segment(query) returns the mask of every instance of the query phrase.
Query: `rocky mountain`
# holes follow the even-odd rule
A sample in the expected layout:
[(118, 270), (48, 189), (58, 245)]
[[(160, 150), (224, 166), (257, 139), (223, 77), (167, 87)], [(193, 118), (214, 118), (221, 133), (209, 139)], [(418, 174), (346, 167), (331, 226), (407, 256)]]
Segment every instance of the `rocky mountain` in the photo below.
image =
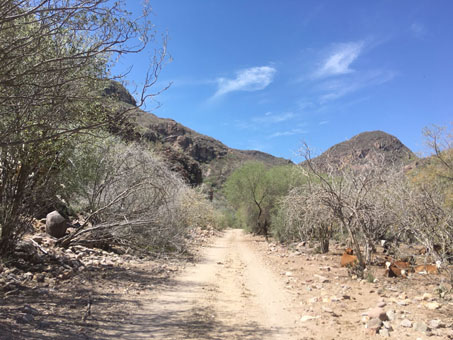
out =
[[(104, 91), (105, 95), (117, 98), (122, 105), (133, 108), (135, 116), (135, 125), (122, 132), (124, 138), (146, 140), (152, 144), (153, 148), (167, 160), (171, 168), (181, 174), (193, 185), (205, 184), (208, 190), (216, 191), (226, 179), (232, 171), (247, 161), (260, 161), (271, 166), (278, 165), (291, 164), (291, 161), (258, 151), (233, 149), (213, 138), (199, 133), (171, 119), (160, 118), (153, 114), (143, 111), (136, 107), (135, 100), (123, 86), (113, 81)], [(337, 144), (333, 146), (319, 156), (313, 159), (314, 164), (324, 171), (331, 169), (337, 170), (346, 167), (358, 168), (365, 165), (383, 161), (385, 166), (398, 165), (407, 165), (417, 159), (413, 152), (402, 143), (398, 138), (381, 131), (362, 132), (346, 141)]]
[(385, 166), (400, 165), (404, 165), (414, 161), (416, 157), (412, 151), (408, 148), (397, 138), (389, 134), (382, 131), (370, 131), (361, 133), (346, 141), (337, 144), (333, 146), (319, 156), (313, 159), (313, 163), (322, 170), (326, 171), (330, 169), (337, 170), (347, 167), (352, 168), (359, 168), (365, 165), (374, 164), (383, 161)]
[(239, 150), (230, 148), (214, 138), (201, 134), (171, 119), (160, 118), (153, 114), (143, 111), (136, 107), (135, 100), (123, 86), (113, 81), (104, 91), (104, 95), (117, 98), (123, 105), (133, 107), (136, 126), (130, 127), (122, 132), (123, 137), (130, 139), (144, 139), (151, 143), (154, 149), (168, 161), (172, 169), (180, 173), (193, 185), (204, 183), (215, 191), (225, 180), (232, 171), (247, 161), (260, 161), (269, 165), (277, 165), (290, 164), (291, 161), (262, 152), (253, 150)]
[[(171, 119), (160, 118), (150, 113), (139, 111), (136, 121), (142, 136), (162, 150), (164, 154), (174, 164), (182, 165), (190, 176), (190, 181), (194, 184), (200, 184), (202, 181), (216, 189), (228, 176), (231, 172), (242, 164), (247, 161), (260, 161), (266, 164), (273, 165), (289, 164), (291, 161), (273, 156), (263, 152), (251, 150), (239, 150), (230, 148), (214, 138), (201, 134)], [(186, 169), (188, 165), (190, 169)]]

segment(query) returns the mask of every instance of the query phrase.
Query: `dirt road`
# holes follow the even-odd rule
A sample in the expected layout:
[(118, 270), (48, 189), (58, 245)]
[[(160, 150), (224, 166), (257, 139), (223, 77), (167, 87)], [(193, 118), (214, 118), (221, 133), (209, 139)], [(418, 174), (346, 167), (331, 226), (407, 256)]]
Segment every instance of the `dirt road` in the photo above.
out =
[[(123, 329), (124, 338), (131, 339), (279, 339), (304, 339), (297, 335), (296, 325), (301, 317), (287, 309), (292, 303), (292, 296), (285, 290), (282, 278), (270, 271), (249, 245), (242, 230), (228, 230), (210, 246), (206, 248), (199, 263), (187, 269), (175, 279), (174, 285), (160, 292), (158, 297), (148, 302), (143, 301), (143, 328), (137, 331), (137, 322), (134, 322), (134, 329)], [(116, 339), (121, 334), (114, 334)]]
[[(0, 339), (11, 340), (51, 339), (56, 340), (146, 340), (150, 339), (169, 340), (196, 339), (200, 340), (225, 339), (259, 340), (264, 339), (335, 340), (375, 339), (389, 336), (396, 339), (428, 339), (436, 340), (453, 339), (453, 299), (449, 293), (443, 297), (439, 295), (439, 288), (446, 284), (446, 275), (413, 275), (405, 279), (386, 278), (384, 268), (374, 266), (368, 270), (374, 281), (349, 277), (346, 268), (339, 267), (339, 261), (344, 245), (333, 243), (329, 254), (318, 254), (308, 246), (299, 244), (288, 247), (236, 230), (229, 230), (218, 236), (210, 238), (214, 233), (199, 233), (199, 241), (211, 241), (201, 249), (200, 260), (195, 264), (174, 258), (157, 260), (142, 259), (138, 257), (110, 255), (102, 251), (83, 258), (86, 264), (84, 270), (70, 280), (61, 281), (46, 277), (46, 282), (38, 283), (33, 280), (17, 294), (0, 298)], [(389, 318), (376, 335), (376, 329), (368, 326), (369, 321), (368, 312), (382, 307)], [(20, 318), (26, 305), (37, 310), (25, 324)]]

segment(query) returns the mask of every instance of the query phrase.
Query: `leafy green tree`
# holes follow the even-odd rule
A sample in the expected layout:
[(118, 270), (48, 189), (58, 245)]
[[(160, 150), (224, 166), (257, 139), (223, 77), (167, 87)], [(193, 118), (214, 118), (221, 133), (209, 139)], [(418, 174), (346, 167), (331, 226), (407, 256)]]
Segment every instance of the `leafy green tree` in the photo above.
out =
[(259, 162), (249, 162), (233, 172), (227, 180), (224, 187), (224, 191), (229, 202), (236, 210), (242, 220), (250, 227), (252, 232), (261, 235), (267, 236), (271, 228), (272, 215), (278, 199), (301, 181), (297, 168), (293, 166), (279, 166), (270, 168)]

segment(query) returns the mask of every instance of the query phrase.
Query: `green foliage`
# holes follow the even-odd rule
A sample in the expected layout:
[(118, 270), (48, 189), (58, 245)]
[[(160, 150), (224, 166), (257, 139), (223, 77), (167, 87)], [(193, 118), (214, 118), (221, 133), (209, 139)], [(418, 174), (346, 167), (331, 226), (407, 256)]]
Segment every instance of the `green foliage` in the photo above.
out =
[(293, 187), (299, 185), (303, 182), (303, 178), (298, 170), (296, 166), (284, 166), (268, 167), (262, 163), (258, 162), (248, 162), (233, 172), (227, 180), (224, 186), (224, 191), (228, 201), (236, 211), (238, 224), (244, 226), (254, 233), (267, 235), (271, 228), (271, 218), (274, 209), (279, 198), (284, 195)]

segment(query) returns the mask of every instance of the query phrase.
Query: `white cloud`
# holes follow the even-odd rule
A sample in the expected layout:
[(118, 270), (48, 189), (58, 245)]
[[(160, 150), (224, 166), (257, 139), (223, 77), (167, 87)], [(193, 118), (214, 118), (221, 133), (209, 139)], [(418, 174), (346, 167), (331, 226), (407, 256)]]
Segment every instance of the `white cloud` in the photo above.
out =
[(358, 57), (362, 51), (364, 44), (363, 42), (351, 42), (347, 43), (338, 44), (331, 53), (326, 59), (323, 63), (321, 67), (314, 73), (314, 78), (319, 78), (347, 74), (355, 71), (349, 67)]
[(264, 114), (264, 116), (257, 117), (253, 117), (252, 120), (255, 123), (269, 124), (278, 123), (286, 121), (293, 119), (293, 118), (297, 116), (292, 112), (288, 112), (279, 114), (273, 114), (270, 112), (268, 112)]
[(263, 66), (259, 67), (254, 67), (238, 71), (234, 79), (220, 78), (217, 79), (218, 88), (213, 97), (219, 97), (231, 92), (238, 91), (256, 91), (261, 90), (265, 88), (272, 82), (276, 72), (275, 68), (268, 66)]
[(303, 129), (290, 129), (292, 130), (282, 131), (276, 132), (270, 135), (269, 138), (273, 138), (285, 136), (290, 136), (300, 134), (304, 134), (308, 133), (308, 131)]

